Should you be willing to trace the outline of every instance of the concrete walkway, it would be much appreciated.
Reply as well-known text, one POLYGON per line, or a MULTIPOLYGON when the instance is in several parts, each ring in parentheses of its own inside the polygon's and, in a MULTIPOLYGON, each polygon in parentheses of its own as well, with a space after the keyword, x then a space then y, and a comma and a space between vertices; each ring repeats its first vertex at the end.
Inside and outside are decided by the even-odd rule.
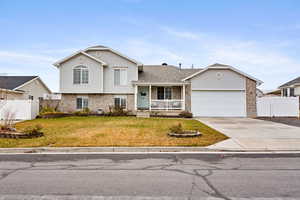
POLYGON ((210 149, 221 150, 270 150, 274 151, 279 150, 300 150, 300 128, 283 124, 273 122, 254 119, 244 118, 196 118, 200 121, 230 137, 230 139, 221 142, 214 145, 209 146, 210 149))

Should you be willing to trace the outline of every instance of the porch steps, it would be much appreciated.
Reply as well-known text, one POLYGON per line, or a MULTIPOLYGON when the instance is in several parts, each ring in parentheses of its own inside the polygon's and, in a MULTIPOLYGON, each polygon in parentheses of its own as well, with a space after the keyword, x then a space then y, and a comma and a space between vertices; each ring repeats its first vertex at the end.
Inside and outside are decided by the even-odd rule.
POLYGON ((136 113, 136 117, 146 118, 150 118, 150 112, 148 111, 137 111, 136 113))

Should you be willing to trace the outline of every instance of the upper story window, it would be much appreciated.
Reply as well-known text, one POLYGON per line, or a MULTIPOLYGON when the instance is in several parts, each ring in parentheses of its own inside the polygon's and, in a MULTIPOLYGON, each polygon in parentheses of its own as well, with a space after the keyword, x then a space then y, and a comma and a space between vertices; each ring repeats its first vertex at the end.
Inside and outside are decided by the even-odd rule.
POLYGON ((127 85, 127 69, 114 69, 114 85, 117 86, 122 86, 127 85))
POLYGON ((85 66, 78 66, 73 69, 73 83, 76 84, 88 84, 89 80, 89 71, 87 67, 85 66))

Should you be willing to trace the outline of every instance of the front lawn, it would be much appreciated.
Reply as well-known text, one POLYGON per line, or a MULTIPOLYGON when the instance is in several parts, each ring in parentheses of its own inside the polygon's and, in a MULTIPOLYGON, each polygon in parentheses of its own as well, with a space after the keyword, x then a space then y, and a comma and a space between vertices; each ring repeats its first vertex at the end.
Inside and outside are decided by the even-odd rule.
POLYGON ((28 139, 0 139, 0 148, 15 147, 77 147, 106 146, 207 146, 226 139, 227 137, 196 120, 189 119, 151 118, 121 117, 64 117, 66 118, 46 119, 38 119, 17 123, 16 126, 18 130, 26 129, 26 127, 38 124, 42 125, 45 136, 40 138, 28 139), (181 123, 184 129, 191 130, 197 129, 203 133, 202 137, 190 138, 174 138, 167 136, 169 127, 181 123))

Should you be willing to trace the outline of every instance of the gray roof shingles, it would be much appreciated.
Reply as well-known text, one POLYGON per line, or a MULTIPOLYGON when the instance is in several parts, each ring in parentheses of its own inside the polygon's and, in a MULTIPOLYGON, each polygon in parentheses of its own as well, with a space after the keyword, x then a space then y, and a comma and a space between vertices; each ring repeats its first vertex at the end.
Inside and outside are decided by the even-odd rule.
POLYGON ((39 76, 0 76, 0 88, 3 89, 13 90, 14 89, 31 80, 39 76))
POLYGON ((296 78, 280 86, 281 87, 285 87, 295 84, 300 84, 300 77, 296 78))
POLYGON ((160 83, 164 83, 168 82, 173 83, 182 82, 182 79, 198 71, 203 70, 201 69, 197 68, 192 69, 188 69, 184 68, 180 69, 178 67, 171 65, 165 65, 167 66, 159 65, 144 65, 143 67, 143 71, 139 73, 139 78, 138 82, 145 82, 160 83))

